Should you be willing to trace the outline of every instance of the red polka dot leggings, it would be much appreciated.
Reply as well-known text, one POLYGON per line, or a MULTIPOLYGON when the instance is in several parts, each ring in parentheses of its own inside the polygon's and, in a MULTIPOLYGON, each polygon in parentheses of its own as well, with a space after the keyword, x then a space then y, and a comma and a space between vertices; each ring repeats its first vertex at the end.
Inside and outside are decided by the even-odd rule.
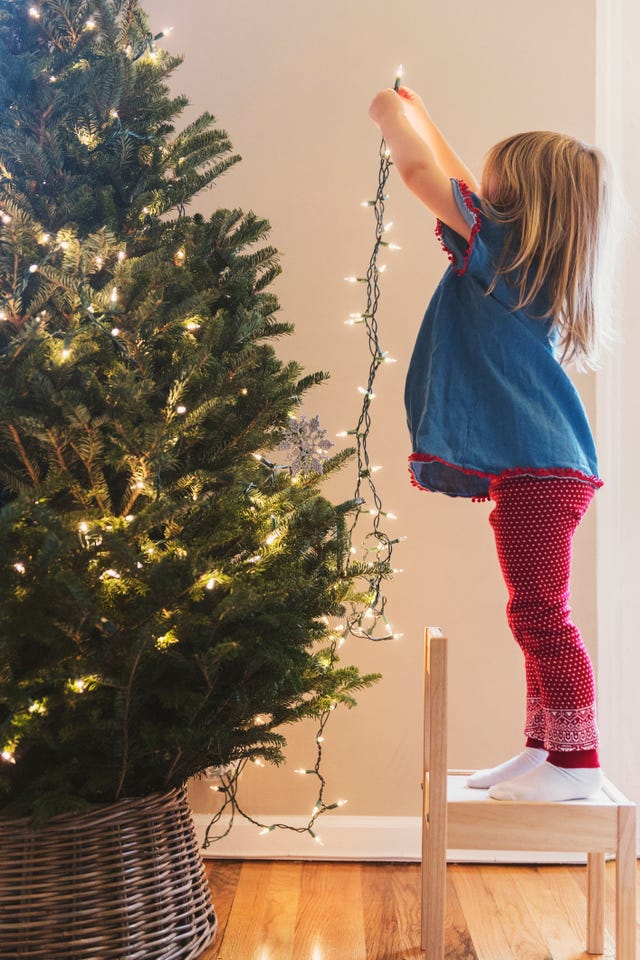
POLYGON ((569 592, 572 537, 594 495, 594 486, 579 479, 519 477, 495 478, 490 484, 490 498, 496 503, 489 518, 495 534, 498 556, 508 592, 507 616, 510 628, 524 655, 527 687, 527 717, 525 731, 528 745, 547 748, 550 762, 567 767, 598 767, 594 677, 590 658, 577 628, 570 619, 569 592))

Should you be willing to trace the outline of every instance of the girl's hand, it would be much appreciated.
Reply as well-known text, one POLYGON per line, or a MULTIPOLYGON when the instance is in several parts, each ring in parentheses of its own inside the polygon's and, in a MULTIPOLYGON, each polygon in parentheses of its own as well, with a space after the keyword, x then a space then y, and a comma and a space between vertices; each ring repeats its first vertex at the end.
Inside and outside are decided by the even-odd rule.
POLYGON ((428 128, 431 124, 431 120, 425 104, 419 95, 411 89, 402 85, 397 92, 403 106, 405 115, 416 131, 423 137, 428 136, 428 128))
POLYGON ((403 104, 397 92, 390 87, 376 94, 369 108, 369 117, 381 128, 388 120, 401 117, 403 114, 403 104))
POLYGON ((428 115, 428 112, 422 99, 415 91, 405 86, 400 86, 397 91, 397 93, 402 99, 408 110, 416 110, 428 115))

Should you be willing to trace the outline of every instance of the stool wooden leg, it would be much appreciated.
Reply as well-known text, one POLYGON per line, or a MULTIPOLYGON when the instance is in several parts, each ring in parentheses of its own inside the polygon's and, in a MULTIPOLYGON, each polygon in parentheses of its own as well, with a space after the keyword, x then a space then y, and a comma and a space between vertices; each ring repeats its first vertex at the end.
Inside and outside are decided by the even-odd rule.
POLYGON ((440 845, 436 832, 428 823, 425 831, 426 849, 423 853, 424 858, 422 920, 422 947, 428 960, 444 960, 444 929, 446 870, 446 852, 439 849, 440 845))
POLYGON ((605 853, 588 853, 587 867, 587 952, 591 954, 602 954, 604 950, 605 912, 605 853))
POLYGON ((618 807, 618 840, 616 856, 616 960, 636 960, 636 813, 634 805, 618 807))
POLYGON ((429 628, 426 633, 425 658, 424 774, 423 819, 422 909, 421 942, 428 960, 444 960, 444 924, 446 877, 447 807, 447 732, 446 685, 447 681, 446 660, 446 640, 436 628, 429 628))
POLYGON ((429 882, 427 881, 429 850, 428 839, 428 814, 426 801, 428 785, 425 781, 423 784, 423 810, 422 833, 421 872, 421 947, 424 952, 427 948, 427 934, 428 928, 426 904, 427 904, 429 882))

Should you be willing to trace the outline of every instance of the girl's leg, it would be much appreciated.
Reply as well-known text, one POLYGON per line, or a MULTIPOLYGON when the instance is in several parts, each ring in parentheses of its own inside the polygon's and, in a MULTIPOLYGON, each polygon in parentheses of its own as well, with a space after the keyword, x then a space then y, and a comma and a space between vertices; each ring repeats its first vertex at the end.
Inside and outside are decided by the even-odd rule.
POLYGON ((496 506, 489 517, 495 534, 499 559, 509 594, 507 609, 509 625, 524 654, 527 677, 527 725, 525 731, 529 744, 549 750, 548 761, 492 790, 491 795, 499 799, 571 799, 587 795, 599 786, 598 740, 595 716, 595 691, 591 662, 578 630, 570 620, 569 591, 572 537, 594 494, 593 486, 580 481, 558 478, 517 477, 493 481, 490 492, 496 506), (519 785, 519 796, 514 796, 512 784, 519 785))

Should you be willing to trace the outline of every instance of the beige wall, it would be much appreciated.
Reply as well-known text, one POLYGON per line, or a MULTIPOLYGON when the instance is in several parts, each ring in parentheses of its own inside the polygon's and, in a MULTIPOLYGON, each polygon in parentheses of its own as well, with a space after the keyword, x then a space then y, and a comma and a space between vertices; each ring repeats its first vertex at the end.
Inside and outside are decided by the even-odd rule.
MULTIPOLYGON (((346 316, 363 305, 343 276, 365 269, 373 237, 373 217, 359 203, 376 189, 378 134, 367 118, 368 101, 378 88, 392 83, 397 63, 404 63, 406 82, 420 91, 450 139, 477 172, 488 146, 520 128, 558 128, 590 140, 594 134, 594 0, 541 0, 535 5, 492 0, 481 4, 375 0, 185 0, 177 10, 173 0, 146 0, 154 29, 174 23, 169 49, 187 55, 173 88, 190 96, 193 114, 209 109, 229 132, 245 161, 197 203, 204 214, 222 205, 251 208, 273 222, 272 242, 282 251, 283 276, 277 283, 283 318, 296 323, 296 334, 279 347, 281 357, 301 360, 307 370, 330 369, 332 382, 307 397, 306 414, 319 414, 330 436, 356 423, 359 396, 356 387, 366 379, 367 355, 362 329, 344 326, 346 316)), ((423 309, 445 265, 429 215, 408 195, 392 171, 388 217, 394 221, 393 237, 404 250, 388 257, 380 319, 382 344, 399 362, 381 372, 371 446, 373 460, 384 465, 379 484, 387 508, 398 516, 393 529, 409 539, 398 548, 393 561, 405 570, 388 589, 391 621, 405 639, 380 646, 350 639, 343 659, 385 676, 354 711, 338 711, 326 731, 327 799, 347 797, 349 815, 418 815, 420 802, 422 635, 426 622, 438 624, 450 635, 450 758, 453 766, 489 764, 520 748, 524 689, 520 656, 504 622, 505 589, 500 577, 487 518, 489 507, 418 492, 409 485, 406 466, 408 448, 402 400, 404 374, 423 309)), ((316 796, 292 771, 313 758, 313 728, 291 729, 289 761, 282 769, 251 769, 242 788, 246 806, 254 813, 305 814, 316 796)), ((590 648, 595 653, 595 522, 592 514, 577 535, 572 607, 590 648)), ((577 382, 593 417, 594 388, 591 378, 580 376, 577 382)), ((210 794, 201 784, 191 792, 196 810, 210 809, 210 794)), ((352 471, 331 488, 335 497, 347 496, 354 486, 352 471)))

